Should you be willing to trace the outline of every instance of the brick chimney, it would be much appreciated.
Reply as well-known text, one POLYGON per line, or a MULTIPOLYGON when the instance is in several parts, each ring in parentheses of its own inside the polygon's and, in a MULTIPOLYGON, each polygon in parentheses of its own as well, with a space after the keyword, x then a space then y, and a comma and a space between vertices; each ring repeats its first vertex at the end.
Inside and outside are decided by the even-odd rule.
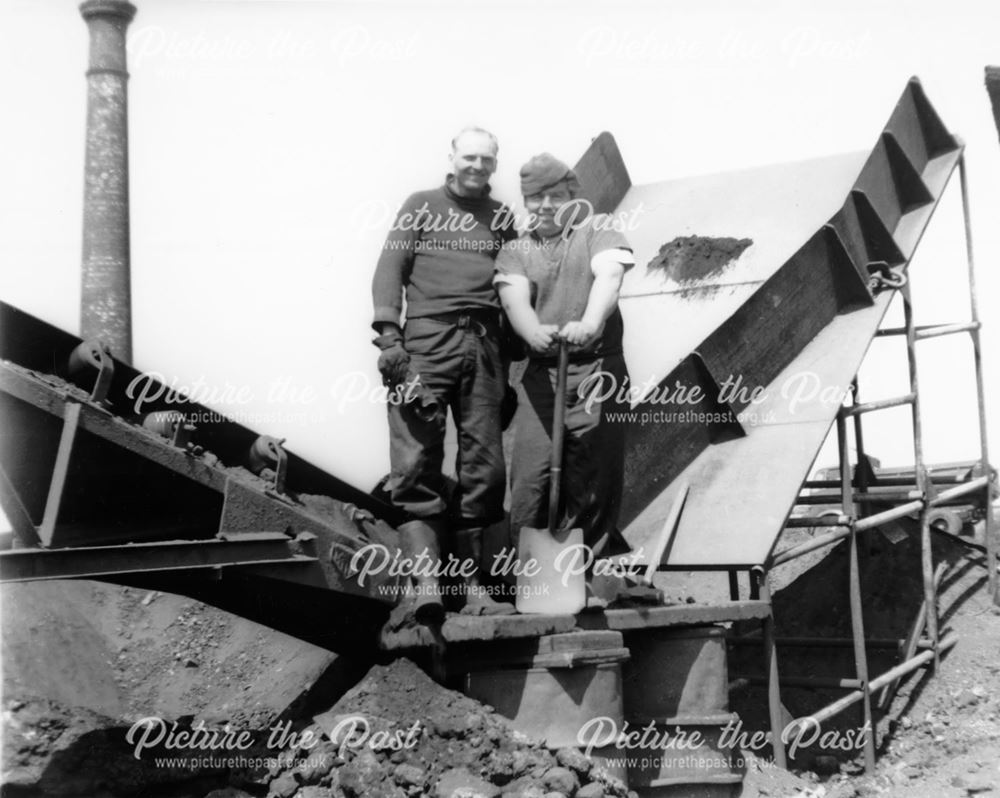
POLYGON ((113 356, 126 362, 132 361, 127 110, 126 30, 137 9, 126 0, 87 0, 80 5, 80 12, 88 26, 90 38, 89 67, 86 73, 88 88, 83 225, 81 315, 80 333, 83 338, 101 338, 109 344, 113 356))

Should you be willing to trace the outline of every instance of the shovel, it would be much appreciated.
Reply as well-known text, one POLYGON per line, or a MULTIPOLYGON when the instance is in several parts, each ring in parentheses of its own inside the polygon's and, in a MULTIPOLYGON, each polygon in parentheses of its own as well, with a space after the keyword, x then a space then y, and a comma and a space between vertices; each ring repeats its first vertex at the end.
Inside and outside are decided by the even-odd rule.
POLYGON ((517 612, 531 614, 576 614, 586 605, 586 588, 584 573, 564 573, 567 565, 576 564, 577 558, 566 556, 562 571, 556 565, 559 554, 568 548, 575 546, 582 550, 583 532, 580 528, 558 530, 566 402, 569 349, 566 341, 560 341, 553 416, 548 517, 548 528, 521 527, 519 535, 518 556, 523 571, 528 566, 537 573, 519 574, 516 604, 517 612))

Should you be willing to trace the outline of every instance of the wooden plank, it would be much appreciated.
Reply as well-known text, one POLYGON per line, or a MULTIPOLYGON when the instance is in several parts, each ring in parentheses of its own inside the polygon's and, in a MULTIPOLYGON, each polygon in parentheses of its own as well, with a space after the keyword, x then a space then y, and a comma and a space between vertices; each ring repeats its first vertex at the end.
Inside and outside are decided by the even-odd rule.
POLYGON ((680 517, 689 489, 687 484, 681 483, 660 534, 654 541, 647 568, 643 576, 643 582, 648 586, 653 586, 653 577, 659 564, 665 557, 669 560, 669 553, 675 537, 680 517))
POLYGON ((539 638, 536 650, 540 654, 602 650, 618 648, 623 645, 621 634, 613 631, 581 631, 549 635, 539 638))
MULTIPOLYGON (((569 632, 576 628, 576 618, 571 615, 518 615, 496 616, 466 616, 458 614, 450 614, 442 627, 442 637, 445 643, 453 643, 537 637, 569 632)), ((390 651, 429 647, 437 643, 429 629, 418 626, 393 632, 383 631, 380 637, 380 648, 390 651)))
POLYGON ((770 616, 770 603, 759 601, 734 601, 720 604, 688 604, 645 608, 610 609, 600 613, 585 613, 577 617, 578 626, 585 629, 607 629, 619 631, 629 631, 653 628, 710 624, 741 620, 760 619, 770 616))

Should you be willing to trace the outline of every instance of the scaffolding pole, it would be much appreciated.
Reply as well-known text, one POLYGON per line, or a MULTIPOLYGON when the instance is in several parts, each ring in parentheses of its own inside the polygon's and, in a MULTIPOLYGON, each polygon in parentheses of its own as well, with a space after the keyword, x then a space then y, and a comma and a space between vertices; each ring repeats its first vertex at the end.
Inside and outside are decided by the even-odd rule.
MULTIPOLYGON (((874 773, 876 736, 871 707, 871 693, 884 689, 881 706, 886 708, 901 677, 925 666, 933 672, 939 668, 941 654, 956 642, 953 634, 941 639, 936 599, 944 569, 934 571, 930 519, 931 509, 971 494, 980 494, 984 513, 984 531, 989 593, 994 603, 1000 605, 1000 593, 997 586, 997 555, 993 529, 992 505, 995 491, 988 450, 981 340, 964 154, 958 160, 968 268, 970 320, 966 322, 916 326, 911 292, 909 281, 898 287, 903 303, 904 327, 880 329, 876 336, 905 336, 910 392, 902 396, 861 404, 857 377, 852 381, 851 404, 841 409, 836 418, 838 444, 839 480, 807 481, 804 486, 836 489, 821 499, 840 502, 840 512, 835 519, 816 519, 814 526, 825 526, 832 531, 773 555, 768 566, 772 568, 844 539, 849 539, 849 593, 856 678, 835 680, 839 686, 854 688, 851 693, 816 711, 808 719, 818 723, 838 714, 857 702, 861 704, 866 774, 874 773), (973 345, 980 442, 978 475, 973 472, 968 479, 938 492, 925 464, 916 345, 921 340, 968 332, 973 345), (898 665, 874 679, 869 679, 863 615, 858 554, 858 534, 918 512, 923 601, 898 665), (878 494, 867 468, 862 419, 867 413, 904 405, 911 406, 915 491, 878 494), (847 418, 852 420, 858 462, 852 474, 848 445, 847 418), (896 506, 870 515, 866 509, 870 501, 899 502, 896 506)), ((777 678, 773 621, 764 635, 770 708, 780 707, 780 682, 777 678)), ((762 570, 758 576, 762 596, 770 597, 766 589, 767 573, 762 570)), ((787 521, 786 528, 806 527, 808 519, 798 518, 787 521)), ((802 504, 824 504, 816 496, 801 496, 802 504)), ((783 682, 790 687, 806 680, 792 678, 783 682)))
MULTIPOLYGON (((870 695, 868 685, 868 673, 867 654, 865 646, 863 615, 861 597, 856 528, 852 523, 849 527, 849 599, 855 666, 855 677, 861 686, 861 727, 864 738, 864 755, 866 772, 874 772, 875 760, 874 731, 872 721, 870 695)), ((846 414, 842 412, 837 416, 837 429, 842 495, 842 514, 854 515, 852 477, 848 450, 846 414)), ((858 473, 862 470, 859 452, 858 473)))
POLYGON ((981 449, 981 472, 987 479, 984 502, 984 542, 987 557, 988 589, 994 604, 1000 605, 1000 594, 997 589, 996 544, 993 532, 992 508, 994 496, 991 465, 989 460, 986 421, 985 399, 980 329, 971 226, 966 166, 963 152, 958 161, 967 257, 970 309, 970 323, 968 331, 972 340, 977 390, 978 414, 981 449))

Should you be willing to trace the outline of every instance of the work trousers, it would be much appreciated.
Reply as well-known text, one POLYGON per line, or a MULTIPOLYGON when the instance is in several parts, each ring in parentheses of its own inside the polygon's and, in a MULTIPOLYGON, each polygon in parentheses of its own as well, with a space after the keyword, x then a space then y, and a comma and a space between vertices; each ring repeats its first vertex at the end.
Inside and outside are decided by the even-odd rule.
MULTIPOLYGON (((597 557, 628 553, 629 547, 616 527, 622 499, 625 417, 615 415, 629 411, 628 402, 618 402, 618 389, 623 387, 626 371, 622 355, 611 355, 579 363, 570 363, 568 371, 559 528, 582 528, 585 542, 597 557), (604 393, 613 385, 615 389, 607 399, 594 395, 595 389, 602 388, 604 393)), ((511 466, 511 529, 515 536, 522 527, 547 528, 553 424, 557 370, 554 364, 530 360, 518 390, 519 405, 514 421, 515 434, 511 466)))
POLYGON ((500 355, 500 332, 498 324, 482 321, 482 314, 454 314, 445 321, 437 318, 410 318, 404 326, 404 345, 411 357, 411 369, 438 400, 439 410, 431 419, 421 417, 413 402, 388 405, 391 473, 388 487, 394 504, 416 518, 448 518, 455 527, 483 527, 502 519, 506 477, 502 446, 500 408, 506 385, 506 375, 500 355), (442 473, 447 408, 451 409, 458 437, 457 486, 452 496, 442 473))

